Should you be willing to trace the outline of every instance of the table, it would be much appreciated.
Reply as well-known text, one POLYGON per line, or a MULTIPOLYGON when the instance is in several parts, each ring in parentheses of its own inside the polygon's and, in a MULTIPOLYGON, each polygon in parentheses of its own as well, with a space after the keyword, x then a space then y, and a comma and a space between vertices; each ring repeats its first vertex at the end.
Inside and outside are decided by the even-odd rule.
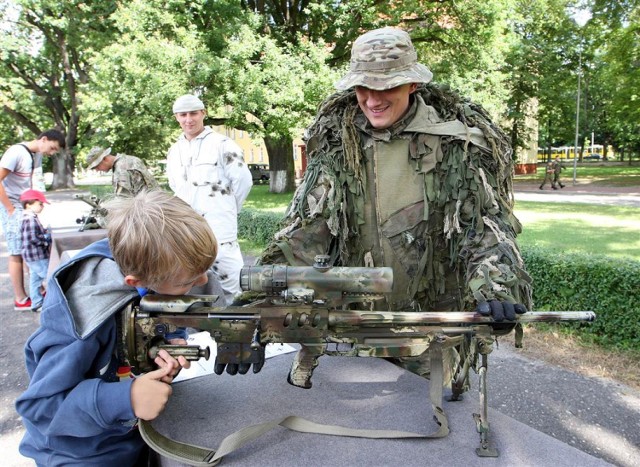
MULTIPOLYGON (((172 396, 164 413, 153 424, 160 433, 180 441, 216 449, 225 437, 244 427, 291 415, 297 415, 318 423, 346 426, 354 428, 387 429, 427 433, 435 430, 426 380, 379 358, 322 357, 313 377, 313 388, 306 390, 290 386, 285 379, 294 354, 286 354, 268 360, 260 373, 243 375, 210 375, 173 384, 172 396)), ((444 402, 444 409, 448 415, 451 432, 447 437, 433 440, 415 439, 390 440, 340 437, 290 431, 281 427, 277 427, 222 459, 221 466, 272 466, 276 467, 297 466, 377 466, 508 465, 599 466, 608 464, 491 409, 488 414, 491 426, 490 443, 500 451, 499 459, 481 458, 474 452, 480 440, 471 414, 479 411, 477 390, 473 389, 459 402, 444 402)), ((164 457, 160 462, 163 467, 174 467, 184 465, 164 457)))
POLYGON ((51 254, 49 262, 48 276, 53 272, 62 261, 68 259, 76 252, 96 241, 106 238, 107 234, 107 229, 92 229, 94 230, 56 232, 55 229, 52 233, 52 243, 51 254))

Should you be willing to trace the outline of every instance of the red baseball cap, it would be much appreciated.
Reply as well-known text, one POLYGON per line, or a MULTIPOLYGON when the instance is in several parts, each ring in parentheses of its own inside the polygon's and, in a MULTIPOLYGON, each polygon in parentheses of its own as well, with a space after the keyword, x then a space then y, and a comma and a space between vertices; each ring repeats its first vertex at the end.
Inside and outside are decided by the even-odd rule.
POLYGON ((43 193, 37 190, 29 189, 22 193, 19 199, 22 202, 36 200, 40 201, 44 203, 50 204, 43 193))

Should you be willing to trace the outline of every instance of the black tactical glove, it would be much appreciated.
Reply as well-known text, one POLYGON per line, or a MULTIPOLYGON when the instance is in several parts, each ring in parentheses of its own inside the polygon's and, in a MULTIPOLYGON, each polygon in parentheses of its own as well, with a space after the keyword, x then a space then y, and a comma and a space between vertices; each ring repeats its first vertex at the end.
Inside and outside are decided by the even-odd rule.
POLYGON ((226 368, 226 372, 231 375, 239 374, 246 374, 253 363, 253 373, 257 373, 262 369, 265 359, 265 345, 252 346, 251 344, 227 343, 217 343, 217 354, 214 369, 215 374, 221 375, 226 368))
POLYGON ((476 307, 476 311, 483 316, 490 316, 497 322, 501 322, 505 320, 510 321, 514 321, 516 318, 516 314, 522 314, 528 312, 525 306, 521 304, 513 304, 509 302, 496 300, 492 300, 488 302, 479 302, 476 307))

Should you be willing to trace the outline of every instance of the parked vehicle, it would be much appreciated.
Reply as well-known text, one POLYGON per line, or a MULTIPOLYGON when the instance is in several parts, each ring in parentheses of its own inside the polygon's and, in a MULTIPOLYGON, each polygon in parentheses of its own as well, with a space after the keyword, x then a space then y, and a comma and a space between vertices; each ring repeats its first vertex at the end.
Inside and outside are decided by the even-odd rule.
POLYGON ((264 164, 248 164, 252 177, 253 181, 268 181, 270 178, 269 169, 268 165, 264 164))

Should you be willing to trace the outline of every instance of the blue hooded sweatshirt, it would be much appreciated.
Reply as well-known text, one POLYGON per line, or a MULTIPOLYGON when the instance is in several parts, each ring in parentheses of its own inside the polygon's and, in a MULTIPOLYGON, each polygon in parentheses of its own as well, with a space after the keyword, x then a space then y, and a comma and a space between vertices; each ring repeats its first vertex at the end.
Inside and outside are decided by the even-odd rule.
POLYGON ((59 267, 51 277, 41 316, 40 328, 29 338, 25 347, 26 365, 30 378, 29 388, 16 400, 16 410, 22 417, 27 431, 20 445, 20 452, 42 466, 79 465, 122 466, 133 465, 144 446, 135 424, 136 420, 131 404, 130 395, 132 379, 121 380, 116 376, 117 364, 116 313, 137 296, 139 291, 124 284, 124 277, 113 259, 106 239, 88 246, 69 262, 59 267))

